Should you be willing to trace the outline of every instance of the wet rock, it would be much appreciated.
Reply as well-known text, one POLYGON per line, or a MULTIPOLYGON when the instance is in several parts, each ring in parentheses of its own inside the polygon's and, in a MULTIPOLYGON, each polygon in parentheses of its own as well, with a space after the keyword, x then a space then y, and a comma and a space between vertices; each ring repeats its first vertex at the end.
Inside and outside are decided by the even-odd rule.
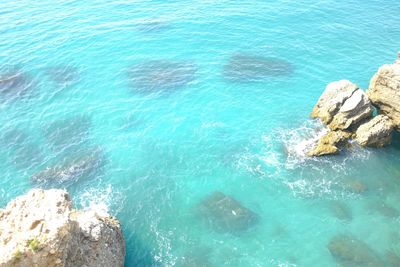
POLYGON ((400 129, 400 60, 398 60, 393 64, 388 64, 381 66, 371 80, 367 93, 368 96, 374 105, 380 109, 380 112, 389 117, 392 121, 396 129, 400 129))
POLYGON ((183 88, 195 79, 196 68, 193 64, 182 62, 178 62, 162 60, 153 60, 140 63, 132 67, 129 71, 129 78, 134 89, 139 92, 146 93, 165 92, 169 92, 183 88))
POLYGON ((347 141, 352 135, 350 132, 338 130, 339 131, 330 131, 319 139, 314 147, 306 154, 311 157, 314 156, 321 156, 326 155, 335 154, 339 153, 339 147, 346 143, 347 141))
POLYGON ((386 266, 389 267, 399 267, 400 265, 400 257, 394 252, 390 250, 388 250, 387 252, 386 250, 385 256, 386 266))
POLYGON ((55 82, 60 85, 66 85, 71 84, 76 82, 80 79, 80 75, 78 69, 72 66, 56 66, 50 67, 45 70, 47 75, 49 79, 55 82))
POLYGON ((88 137, 91 125, 91 117, 84 115, 80 115, 71 117, 55 121, 44 127, 44 134, 47 140, 54 149, 60 150, 70 146, 81 145, 88 137))
POLYGON ((33 79, 26 73, 20 69, 14 68, 4 70, 6 69, 0 69, 0 101, 11 101, 17 99, 26 97, 30 95, 34 86, 33 79))
POLYGON ((336 217, 341 220, 349 221, 352 220, 352 213, 350 209, 342 202, 337 201, 333 201, 335 202, 332 202, 330 208, 335 217, 336 217))
POLYGON ((68 157, 61 162, 52 167, 48 167, 32 176, 31 179, 33 182, 38 183, 45 185, 49 184, 53 186, 59 184, 57 185, 65 184, 71 184, 80 180, 81 179, 90 179, 100 174, 104 167, 105 161, 105 157, 101 149, 97 148, 97 149, 90 150, 79 153, 73 155, 68 157))
POLYGON ((346 130, 360 122, 371 117, 373 110, 371 103, 365 93, 356 85, 347 80, 341 80, 339 81, 328 84, 324 92, 318 101, 312 112, 311 116, 314 118, 319 118, 332 130, 346 130))
POLYGON ((221 192, 215 192, 200 203, 199 209, 200 213, 205 220, 217 231, 237 233, 248 229, 255 225, 259 220, 259 218, 257 214, 245 207, 239 202, 233 198, 224 194, 221 192))
POLYGON ((367 267, 385 267, 382 261, 375 251, 370 248, 366 243, 351 236, 347 235, 337 235, 331 239, 328 245, 328 248, 331 254, 342 266, 367 267))
POLYGON ((363 124, 358 128, 356 132, 356 136, 355 140, 362 146, 378 147, 382 147, 391 143, 392 138, 393 124, 387 116, 383 115, 378 115, 372 119, 367 122, 363 124))
POLYGON ((236 82, 254 82, 261 81, 265 79, 270 77, 283 76, 289 75, 293 72, 294 68, 292 64, 282 59, 270 57, 265 57, 249 54, 244 53, 240 53, 232 56, 227 64, 225 65, 223 73, 224 77, 228 80, 236 82))
POLYGON ((49 190, 34 189, 10 202, 4 209, 0 209, 0 266, 15 267, 25 267, 29 266, 44 267, 67 267, 84 266, 88 267, 109 266, 124 267, 125 243, 119 222, 106 213, 100 214, 93 211, 72 210, 72 201, 66 191, 53 189, 49 190))

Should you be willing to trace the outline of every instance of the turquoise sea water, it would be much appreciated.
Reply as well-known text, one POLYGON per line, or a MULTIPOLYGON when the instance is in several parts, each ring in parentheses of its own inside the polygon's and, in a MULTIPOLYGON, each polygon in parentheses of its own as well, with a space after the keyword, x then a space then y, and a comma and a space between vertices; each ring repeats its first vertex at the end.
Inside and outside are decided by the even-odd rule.
POLYGON ((319 124, 308 119, 310 111, 328 82, 348 78, 365 89, 378 66, 394 61, 400 42, 400 1, 323 0, 319 1, 262 0, 215 1, 149 0, 145 1, 3 0, 0 5, 0 78, 19 76, 1 88, 0 97, 0 206, 33 187, 66 188, 71 193, 77 207, 107 210, 122 222, 127 245, 126 266, 339 266, 327 247, 330 241, 337 234, 349 234, 364 242, 385 261, 389 252, 400 254, 400 166, 400 144, 396 135, 393 146, 380 150, 354 148, 335 157, 307 159, 301 154, 304 143, 315 135, 319 124), (257 215, 257 223, 242 231, 218 231, 206 222, 198 210, 201 203, 216 190, 232 197, 257 215), (55 180, 33 179, 37 173, 48 167, 64 165, 83 158, 91 170, 72 180, 62 175, 55 180))

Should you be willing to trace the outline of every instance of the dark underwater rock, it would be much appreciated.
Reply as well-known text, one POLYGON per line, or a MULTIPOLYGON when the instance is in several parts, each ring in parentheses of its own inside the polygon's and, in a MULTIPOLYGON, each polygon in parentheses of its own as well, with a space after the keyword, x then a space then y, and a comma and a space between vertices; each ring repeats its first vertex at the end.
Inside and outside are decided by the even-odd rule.
POLYGON ((32 92, 34 86, 33 79, 26 73, 22 70, 16 68, 6 69, 0 69, 0 101, 9 101, 29 96, 32 92))
POLYGON ((215 192, 209 196, 200 203, 199 210, 202 216, 215 230, 223 232, 228 232, 237 233, 248 229, 256 224, 260 220, 257 214, 245 207, 239 202, 233 198, 224 194, 221 192, 215 192))
POLYGON ((69 146, 78 145, 82 144, 88 137, 91 125, 91 117, 84 115, 80 115, 71 117, 55 121, 44 127, 44 134, 47 140, 51 146, 57 149, 62 149, 69 146))
POLYGON ((343 203, 338 201, 333 201, 331 204, 330 208, 332 212, 338 219, 343 220, 349 221, 352 220, 352 213, 350 209, 343 203))
POLYGON ((345 179, 341 184, 344 190, 348 191, 348 192, 360 194, 365 192, 368 190, 368 186, 363 182, 359 180, 355 179, 345 179))
POLYGON ((152 60, 137 64, 130 68, 128 75, 132 86, 136 91, 144 93, 169 92, 180 89, 186 86, 195 79, 196 68, 193 64, 182 62, 178 62, 162 60, 152 60))
POLYGON ((347 235, 338 235, 333 237, 329 243, 328 248, 331 254, 338 262, 342 266, 367 267, 385 267, 379 256, 376 252, 369 247, 366 243, 351 236, 347 235))
POLYGON ((223 73, 224 77, 228 80, 236 82, 252 82, 261 81, 269 77, 284 76, 290 75, 293 72, 294 68, 292 64, 282 59, 271 57, 264 57, 256 55, 243 53, 239 53, 232 56, 227 64, 225 65, 223 73))
POLYGON ((80 75, 78 70, 76 67, 65 65, 67 66, 55 66, 47 68, 45 71, 49 79, 57 83, 57 84, 64 85, 71 84, 78 81, 80 79, 80 75))
POLYGON ((46 185, 50 184, 52 185, 69 184, 74 183, 82 179, 90 179, 95 177, 100 174, 103 170, 105 163, 105 156, 103 152, 99 147, 95 149, 87 150, 68 157, 63 160, 59 163, 53 166, 48 167, 32 176, 31 179, 33 182, 42 184, 46 185))

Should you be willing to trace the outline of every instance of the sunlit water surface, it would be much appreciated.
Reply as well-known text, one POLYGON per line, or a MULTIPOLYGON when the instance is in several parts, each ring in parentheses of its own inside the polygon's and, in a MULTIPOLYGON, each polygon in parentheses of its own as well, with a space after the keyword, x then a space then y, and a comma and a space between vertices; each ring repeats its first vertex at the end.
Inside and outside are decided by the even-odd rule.
POLYGON ((394 253, 400 253, 399 213, 400 209, 400 146, 396 140, 391 147, 379 150, 354 148, 335 157, 307 160, 301 153, 303 147, 320 126, 307 118, 327 82, 347 78, 367 89, 370 78, 380 65, 393 61, 400 44, 400 1, 289 0, 203 1, 162 0, 102 1, 2 0, 0 4, 0 77, 11 80, 0 83, 0 206, 33 187, 66 188, 72 195, 77 207, 107 210, 121 221, 127 244, 126 266, 337 266, 338 262, 328 250, 329 241, 339 234, 351 235, 364 242, 384 261, 394 253), (205 219, 201 203, 216 191, 226 194, 254 213, 258 220, 243 229, 217 229, 205 219), (55 173, 68 164, 78 164, 84 171, 54 177, 55 173), (55 165, 54 173, 38 173, 55 165))

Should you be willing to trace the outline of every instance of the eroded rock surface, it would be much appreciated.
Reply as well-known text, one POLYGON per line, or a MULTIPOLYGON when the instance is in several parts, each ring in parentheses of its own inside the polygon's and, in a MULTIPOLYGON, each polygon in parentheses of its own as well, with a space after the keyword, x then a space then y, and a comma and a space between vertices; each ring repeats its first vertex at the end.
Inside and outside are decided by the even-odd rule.
POLYGON ((355 140, 361 145, 363 146, 382 147, 391 143, 392 138, 393 124, 387 116, 383 115, 378 115, 372 119, 367 122, 363 124, 358 128, 356 132, 356 136, 355 140))
POLYGON ((380 110, 380 112, 388 116, 392 121, 394 125, 397 129, 400 129, 400 58, 393 64, 387 64, 380 67, 377 73, 373 77, 370 82, 369 88, 367 94, 369 98, 380 110))
POLYGON ((330 131, 325 135, 319 139, 316 145, 312 150, 307 153, 308 156, 320 156, 339 153, 339 146, 345 144, 352 134, 350 132, 338 130, 339 131, 330 131))
POLYGON ((4 209, 0 209, 0 267, 24 267, 28 266, 47 267, 68 267, 83 266, 90 267, 111 266, 120 267, 124 266, 125 244, 119 222, 107 214, 98 214, 93 211, 73 210, 71 199, 66 191, 54 189, 48 190, 34 189, 10 202, 4 209))
POLYGON ((358 86, 347 80, 342 80, 328 84, 324 92, 318 101, 312 112, 311 116, 314 118, 319 118, 332 130, 346 130, 363 120, 372 116, 373 108, 367 96, 358 86))

